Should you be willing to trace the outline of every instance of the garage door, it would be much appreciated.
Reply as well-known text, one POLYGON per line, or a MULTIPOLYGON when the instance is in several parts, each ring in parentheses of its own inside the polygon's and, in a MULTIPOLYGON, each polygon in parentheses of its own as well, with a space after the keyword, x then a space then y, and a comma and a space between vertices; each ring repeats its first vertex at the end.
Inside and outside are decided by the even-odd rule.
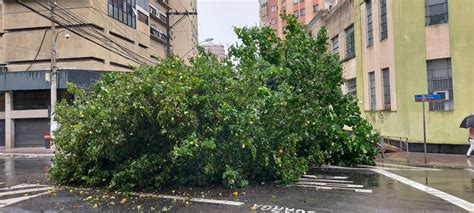
POLYGON ((15 147, 44 147, 44 142, 43 138, 44 134, 49 131, 49 124, 48 119, 23 119, 19 120, 15 120, 15 147))
POLYGON ((1 120, 0 123, 0 146, 5 146, 5 129, 4 120, 1 120))

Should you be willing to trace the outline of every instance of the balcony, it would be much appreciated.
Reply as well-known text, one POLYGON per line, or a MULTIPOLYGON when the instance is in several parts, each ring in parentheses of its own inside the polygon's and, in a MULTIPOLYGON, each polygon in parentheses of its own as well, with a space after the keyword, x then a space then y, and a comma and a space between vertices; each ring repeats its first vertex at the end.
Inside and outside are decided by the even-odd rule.
POLYGON ((165 26, 167 25, 167 19, 166 14, 165 14, 162 12, 161 11, 159 12, 155 9, 151 7, 150 8, 150 17, 152 18, 161 24, 165 26))
POLYGON ((168 10, 172 9, 169 5, 169 0, 157 0, 158 2, 168 10))
POLYGON ((167 38, 166 34, 152 27, 150 27, 150 37, 155 40, 164 45, 167 45, 167 38))

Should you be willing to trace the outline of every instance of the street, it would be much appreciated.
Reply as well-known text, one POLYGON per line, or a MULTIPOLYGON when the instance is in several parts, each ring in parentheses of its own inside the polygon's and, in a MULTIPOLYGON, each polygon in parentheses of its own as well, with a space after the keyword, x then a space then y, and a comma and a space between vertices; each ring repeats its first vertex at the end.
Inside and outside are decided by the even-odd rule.
POLYGON ((366 168, 350 168, 328 167, 312 170, 297 183, 287 186, 265 183, 255 183, 245 189, 232 190, 216 186, 166 189, 158 193, 120 194, 90 189, 77 189, 65 187, 55 187, 44 177, 51 162, 49 157, 1 157, 0 164, 2 171, 0 175, 0 212, 57 211, 91 212, 112 211, 124 211, 200 212, 342 212, 371 212, 386 211, 391 212, 426 211, 464 212, 473 206, 474 173, 468 170, 436 169, 401 166, 387 164, 366 168), (423 186, 417 188, 417 184, 423 186))

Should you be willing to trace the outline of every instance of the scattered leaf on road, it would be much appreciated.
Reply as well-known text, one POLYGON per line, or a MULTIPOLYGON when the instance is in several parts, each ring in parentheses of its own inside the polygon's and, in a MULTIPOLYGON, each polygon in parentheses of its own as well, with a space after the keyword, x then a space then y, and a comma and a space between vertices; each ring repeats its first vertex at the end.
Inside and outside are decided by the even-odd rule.
POLYGON ((120 201, 120 204, 123 204, 127 202, 127 200, 128 199, 124 198, 120 201))

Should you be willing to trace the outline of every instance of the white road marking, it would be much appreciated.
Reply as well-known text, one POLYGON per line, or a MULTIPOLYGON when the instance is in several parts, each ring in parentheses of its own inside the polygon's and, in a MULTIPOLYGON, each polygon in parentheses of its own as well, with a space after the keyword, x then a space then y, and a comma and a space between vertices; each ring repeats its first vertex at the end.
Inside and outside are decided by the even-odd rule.
POLYGON ((355 189, 355 192, 368 193, 373 193, 373 191, 372 190, 364 189, 355 189))
MULTIPOLYGON (((341 180, 348 179, 348 177, 340 176, 335 176, 329 177, 331 176, 325 176, 326 179, 337 179, 341 180)), ((310 175, 303 175, 303 177, 307 178, 322 179, 324 178, 322 176, 310 175)))
POLYGON ((444 192, 419 183, 398 175, 392 173, 381 169, 372 169, 372 171, 376 172, 403 183, 432 195, 442 199, 462 208, 470 212, 474 212, 474 204, 444 192))
POLYGON ((218 204, 227 205, 240 206, 245 204, 246 203, 233 201, 223 200, 219 200, 200 198, 188 198, 179 196, 163 195, 159 195, 158 197, 160 198, 178 200, 183 200, 196 202, 205 203, 218 204))
POLYGON ((341 180, 334 180, 324 179, 320 179, 304 178, 299 178, 300 181, 309 181, 324 182, 340 183, 353 183, 353 181, 341 180))
POLYGON ((241 206, 245 204, 246 203, 241 202, 224 200, 219 200, 200 198, 184 197, 180 196, 164 195, 160 195, 156 196, 156 194, 144 193, 131 193, 134 195, 148 197, 156 197, 166 199, 170 199, 184 201, 191 201, 193 202, 204 203, 219 204, 224 205, 241 206))
POLYGON ((51 189, 53 189, 53 187, 40 187, 42 188, 37 188, 21 190, 14 191, 0 192, 0 197, 17 194, 28 193, 44 191, 51 189))
POLYGON ((340 176, 334 176, 333 179, 348 179, 348 177, 340 176))
POLYGON ((40 187, 46 187, 46 185, 30 184, 19 184, 21 185, 10 186, 12 187, 1 188, 0 191, 15 189, 24 188, 40 187))
POLYGON ((303 185, 310 185, 327 186, 342 187, 357 188, 361 188, 365 187, 363 185, 349 184, 335 184, 329 183, 313 182, 309 182, 301 181, 297 183, 303 185))
POLYGON ((288 186, 299 187, 312 188, 326 190, 339 190, 352 191, 362 193, 372 193, 372 190, 366 189, 362 189, 346 188, 338 187, 320 186, 307 185, 293 184, 295 185, 290 185, 288 186))
POLYGON ((0 208, 16 203, 33 198, 48 194, 47 193, 47 192, 43 193, 28 196, 12 198, 8 199, 0 200, 0 208))

